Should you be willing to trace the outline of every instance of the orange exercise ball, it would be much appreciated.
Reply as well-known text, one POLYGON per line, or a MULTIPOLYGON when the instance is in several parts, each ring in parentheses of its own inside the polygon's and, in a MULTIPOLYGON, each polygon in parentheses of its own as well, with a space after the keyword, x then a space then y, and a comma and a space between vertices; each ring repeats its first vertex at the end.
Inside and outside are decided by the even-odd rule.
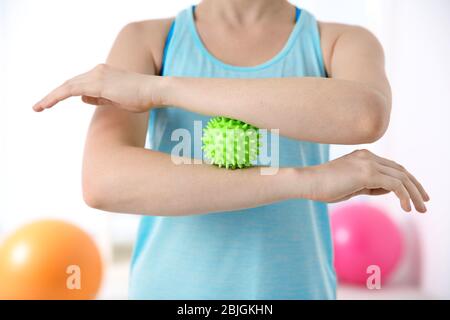
POLYGON ((97 247, 91 237, 78 227, 66 222, 54 220, 43 220, 26 225, 20 228, 3 242, 0 246, 0 299, 25 300, 35 299, 40 300, 81 300, 94 299, 100 287, 102 275, 102 265, 101 256, 97 247))

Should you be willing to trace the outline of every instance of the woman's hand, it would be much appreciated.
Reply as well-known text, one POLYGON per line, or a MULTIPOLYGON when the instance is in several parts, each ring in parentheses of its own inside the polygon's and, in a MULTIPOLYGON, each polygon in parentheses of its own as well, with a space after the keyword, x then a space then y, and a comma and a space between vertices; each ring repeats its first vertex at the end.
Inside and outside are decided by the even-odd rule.
POLYGON ((108 105, 136 113, 148 111, 152 107, 162 104, 161 91, 162 87, 161 77, 129 72, 117 69, 104 64, 100 64, 90 71, 65 82, 64 84, 54 90, 32 108, 37 112, 41 112, 72 96, 81 96, 84 103, 95 105, 108 105))
POLYGON ((305 169, 312 173, 312 187, 308 194, 308 198, 319 201, 330 202, 338 202, 343 201, 358 195, 381 195, 393 191, 400 200, 401 206, 406 212, 411 211, 411 200, 418 212, 425 213, 426 209, 424 202, 429 201, 429 196, 416 178, 400 165, 392 161, 380 157, 366 150, 358 150, 325 164, 305 169))

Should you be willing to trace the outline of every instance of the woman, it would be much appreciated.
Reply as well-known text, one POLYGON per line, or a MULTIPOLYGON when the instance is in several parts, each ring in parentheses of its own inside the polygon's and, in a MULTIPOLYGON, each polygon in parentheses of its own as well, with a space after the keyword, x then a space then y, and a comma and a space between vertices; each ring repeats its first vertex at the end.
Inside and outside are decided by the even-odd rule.
POLYGON ((391 106, 391 91, 385 74, 383 51, 378 41, 366 30, 353 26, 317 22, 309 12, 297 8, 284 0, 204 0, 197 6, 185 9, 176 18, 131 23, 120 32, 106 63, 66 82, 33 107, 38 113, 71 96, 82 96, 83 102, 97 106, 87 138, 83 170, 83 193, 88 206, 108 211, 143 214, 131 269, 129 298, 138 299, 335 299, 336 284, 332 261, 332 247, 326 203, 342 201, 358 195, 377 195, 394 192, 405 211, 411 211, 411 201, 416 210, 423 213, 429 197, 419 182, 402 166, 364 150, 359 150, 333 161, 328 160, 328 144, 357 144, 374 142, 384 134, 388 125, 391 106), (170 154, 177 142, 170 138, 175 129, 183 128, 193 134, 195 121, 205 122, 217 115, 238 119, 264 129, 280 129, 279 152, 280 169, 274 175, 262 175, 259 169, 225 170, 206 164, 175 164, 170 154), (152 150, 144 148, 147 133, 152 150))

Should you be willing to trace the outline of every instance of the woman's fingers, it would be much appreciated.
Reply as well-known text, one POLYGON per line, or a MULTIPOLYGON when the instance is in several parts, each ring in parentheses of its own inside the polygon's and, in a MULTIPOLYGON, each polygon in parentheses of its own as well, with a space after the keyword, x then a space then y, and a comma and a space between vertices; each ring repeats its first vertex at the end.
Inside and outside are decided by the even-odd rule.
POLYGON ((95 96, 96 94, 94 88, 99 86, 90 80, 92 71, 79 75, 67 81, 63 84, 52 91, 45 97, 40 101, 33 106, 33 111, 39 112, 52 107, 58 103, 70 97, 75 96, 80 96, 84 95, 95 96), (92 85, 86 85, 90 83, 92 85))
POLYGON ((368 187, 372 189, 383 189, 394 192, 399 199, 400 200, 400 204, 403 210, 407 212, 411 212, 411 200, 410 195, 405 187, 401 181, 391 176, 379 173, 372 177, 371 182, 368 187))
POLYGON ((417 188, 424 202, 425 201, 429 201, 430 199, 429 195, 428 194, 425 190, 421 183, 409 172, 403 167, 395 162, 391 160, 380 157, 374 154, 373 155, 377 161, 381 164, 385 166, 391 167, 400 171, 404 172, 412 182, 417 188))
POLYGON ((43 99, 34 106, 33 109, 38 112, 51 108, 59 102, 60 102, 74 95, 73 93, 75 92, 73 88, 68 86, 69 85, 64 84, 54 90, 43 99))
POLYGON ((83 96, 83 95, 96 97, 98 94, 97 90, 95 90, 95 84, 88 85, 89 83, 81 81, 69 81, 59 87, 55 89, 43 99, 32 108, 38 112, 51 108, 58 103, 71 97, 76 96, 83 96))
POLYGON ((391 167, 386 166, 382 165, 379 165, 378 169, 382 174, 390 176, 399 180, 404 186, 408 192, 413 203, 415 207, 418 212, 425 213, 427 209, 425 205, 421 194, 416 185, 411 181, 409 176, 403 171, 398 170, 391 167))

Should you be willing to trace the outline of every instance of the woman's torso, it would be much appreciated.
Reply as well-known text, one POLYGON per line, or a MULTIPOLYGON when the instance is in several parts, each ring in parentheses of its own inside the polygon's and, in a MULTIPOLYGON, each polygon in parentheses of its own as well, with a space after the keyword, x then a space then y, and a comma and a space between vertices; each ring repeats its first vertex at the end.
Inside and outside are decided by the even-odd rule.
MULTIPOLYGON (((130 298, 136 299, 335 299, 335 276, 332 264, 332 249, 327 208, 326 204, 302 199, 296 199, 245 210, 204 215, 180 217, 142 217, 130 273, 130 298)), ((267 62, 254 67, 238 67, 229 65, 214 57, 204 46, 197 32, 193 15, 193 11, 190 7, 177 16, 166 47, 163 72, 164 76, 250 78, 279 77, 326 77, 320 45, 320 39, 316 19, 305 10, 299 11, 298 20, 284 48, 267 62)), ((159 108, 151 112, 148 134, 148 147, 169 154, 180 141, 172 141, 172 133, 179 128, 191 134, 192 140, 200 138, 201 130, 211 118, 176 108, 159 108)), ((279 163, 280 167, 293 166, 310 166, 328 161, 329 146, 279 137, 279 163)), ((196 155, 200 144, 192 141, 191 155, 196 155)), ((271 140, 267 142, 270 151, 271 140)))

